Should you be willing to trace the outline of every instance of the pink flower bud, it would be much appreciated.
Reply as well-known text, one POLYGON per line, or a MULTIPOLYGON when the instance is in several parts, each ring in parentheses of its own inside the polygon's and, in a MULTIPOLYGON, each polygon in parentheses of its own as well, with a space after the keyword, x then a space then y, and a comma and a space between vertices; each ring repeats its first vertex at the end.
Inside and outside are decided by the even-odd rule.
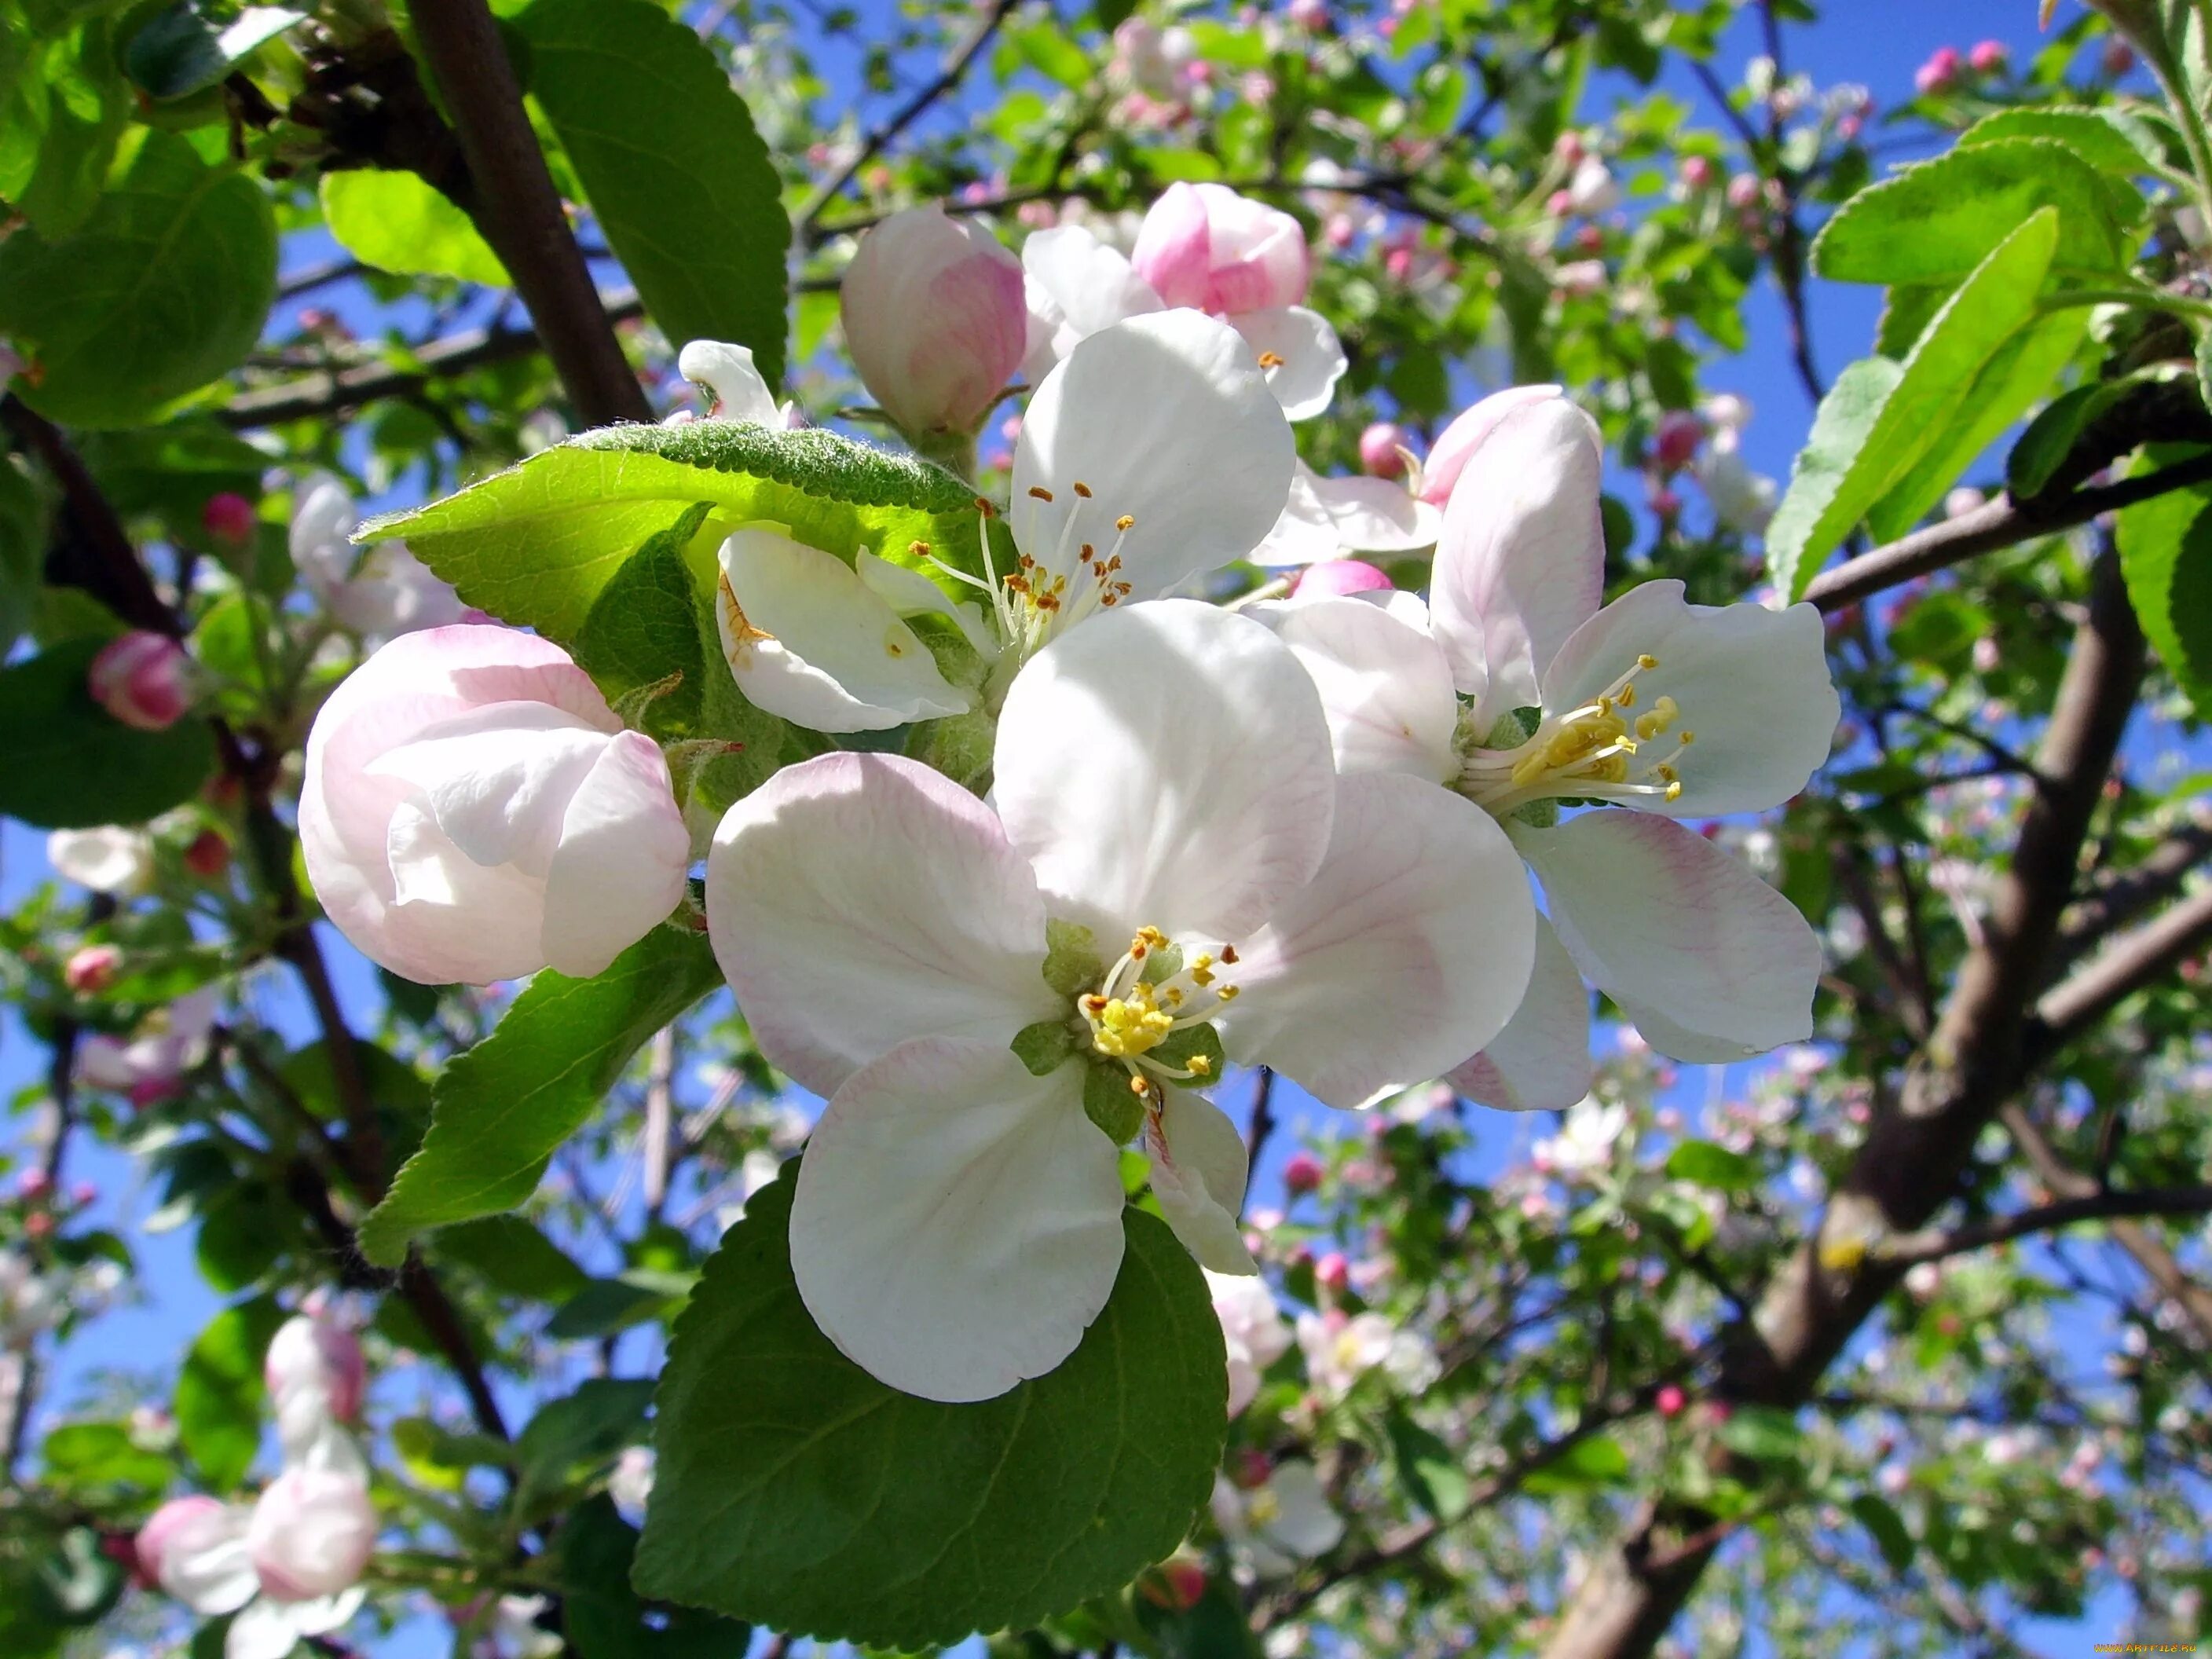
POLYGON ((1313 1192, 1322 1184, 1325 1169, 1319 1158, 1309 1152, 1300 1151, 1286 1160, 1283 1173, 1285 1188, 1294 1195, 1313 1192))
POLYGON ((276 1601, 297 1601, 334 1595, 357 1583, 373 1550, 378 1528, 374 1510, 363 1482, 354 1474, 331 1468, 295 1466, 273 1480, 255 1505, 246 1538, 263 1593, 276 1601))
POLYGON ((1653 461, 1665 471, 1676 471, 1687 465, 1694 457, 1704 437, 1703 423, 1697 416, 1686 410, 1669 410, 1661 417, 1655 433, 1651 452, 1653 461))
POLYGON ((1685 187, 1694 191, 1707 189, 1714 180, 1715 170, 1712 161, 1704 155, 1692 155, 1683 158, 1679 167, 1679 176, 1685 187))
POLYGON ((1292 597, 1327 597, 1389 590, 1393 585, 1386 574, 1370 564, 1348 558, 1324 560, 1307 568, 1292 584, 1292 597))
POLYGON ((1727 187, 1726 198, 1730 207, 1741 210, 1750 209, 1757 204, 1760 195, 1760 182, 1756 175, 1749 173, 1740 173, 1732 176, 1727 187))
POLYGON ((1158 1583, 1156 1588, 1148 1583, 1146 1594, 1157 1603, 1175 1611, 1185 1611, 1195 1605, 1206 1589, 1206 1575, 1203 1563, 1194 1559, 1178 1555, 1159 1565, 1157 1570, 1158 1583))
POLYGON ((134 630, 110 641, 94 659, 87 677, 89 693, 115 720, 141 731, 160 731, 172 726, 189 710, 192 699, 191 662, 182 647, 165 635, 147 630, 134 630))
POLYGON ((72 1202, 77 1207, 88 1206, 96 1201, 99 1196, 99 1188, 90 1182, 80 1182, 73 1186, 70 1195, 72 1202))
POLYGON ((164 1586, 164 1564, 204 1548, 208 1540, 232 1520, 228 1506, 211 1497, 194 1494, 171 1499, 161 1504, 138 1530, 135 1542, 136 1563, 141 1583, 148 1588, 164 1586))
POLYGON ((365 1358, 357 1336, 327 1312, 319 1311, 294 1316, 272 1338, 264 1359, 264 1379, 272 1403, 281 1416, 294 1401, 310 1394, 320 1396, 321 1413, 344 1424, 356 1420, 366 1386, 365 1358))
POLYGON ((64 981, 70 989, 79 995, 94 995, 112 982, 120 967, 123 954, 116 946, 106 945, 82 946, 70 956, 64 969, 64 981))
POLYGON ((2130 45, 2125 40, 2115 38, 2107 41, 2101 54, 2100 69, 2106 76, 2115 79, 2124 76, 2133 70, 2136 61, 2136 55, 2130 45))
POLYGON ((1300 305, 1305 299, 1311 273, 1304 228, 1292 216, 1241 196, 1224 185, 1178 182, 1170 185, 1146 215, 1131 255, 1132 266, 1169 306, 1197 308, 1219 316, 1300 305))
POLYGON ((1672 1418, 1680 1413, 1686 1407, 1686 1397, 1683 1389, 1678 1386, 1671 1383, 1660 1387, 1654 1400, 1656 1408, 1663 1417, 1672 1418))
POLYGON ((1317 1284, 1332 1292, 1341 1292, 1349 1285, 1349 1262, 1341 1252, 1331 1252, 1319 1258, 1316 1264, 1315 1273, 1317 1284))
POLYGON ((1373 477, 1394 479, 1403 476, 1407 469, 1404 452, 1411 447, 1404 428, 1394 422, 1380 422, 1369 425, 1359 436, 1358 447, 1363 470, 1373 477))
POLYGON ((1578 165, 1587 153, 1586 146, 1579 133, 1572 130, 1561 131, 1554 142, 1553 155, 1569 168, 1578 165))
POLYGON ((1248 1447, 1241 1450, 1237 1456, 1233 1477, 1237 1484, 1248 1489, 1256 1489, 1267 1482, 1272 1473, 1272 1464, 1267 1454, 1256 1449, 1248 1447))
POLYGON ((2008 63, 2008 52, 2004 44, 1996 40, 1984 40, 1976 44, 1972 49, 1968 58, 1969 65, 1977 75, 1991 75, 2002 71, 2008 63))
POLYGON ((884 410, 908 434, 973 431, 1023 359, 1029 323, 1021 263, 979 223, 949 217, 936 204, 895 213, 865 234, 841 286, 841 313, 848 349, 863 380, 884 410))
POLYGON ((1961 66, 1960 55, 1954 47, 1947 46, 1939 48, 1916 70, 1914 79, 1917 90, 1923 96, 1938 94, 1949 91, 1956 84, 1961 66))
POLYGON ((216 546, 227 550, 241 550, 252 545, 257 535, 258 520, 252 503, 236 493, 223 491, 210 497, 203 510, 203 527, 216 546))
POLYGON ((459 624, 405 634, 377 651, 324 704, 309 736, 298 817, 307 874, 332 923, 374 962, 417 982, 484 984, 550 967, 574 978, 595 975, 681 902, 690 859, 690 839, 659 747, 647 735, 625 729, 589 678, 551 641, 501 627, 459 624))
POLYGON ((1659 518, 1670 521, 1680 517, 1683 506, 1682 499, 1674 490, 1662 487, 1652 492, 1650 497, 1650 510, 1659 518))
POLYGON ((17 1180, 17 1190, 20 1196, 27 1200, 36 1201, 43 1199, 52 1192, 53 1183, 52 1178, 43 1169, 34 1167, 23 1171, 17 1180))
POLYGON ((1547 199, 1547 213, 1553 217, 1565 217, 1571 211, 1573 201, 1571 192, 1565 189, 1553 191, 1547 199))
POLYGON ((1347 214, 1339 212, 1329 216, 1323 224, 1323 240, 1331 249, 1340 252, 1349 248, 1356 239, 1357 227, 1353 219, 1347 214))
POLYGON ((230 860, 229 844, 219 831, 210 829, 202 830, 185 848, 181 860, 190 872, 204 879, 214 879, 228 869, 230 860))
POLYGON ((51 1212, 44 1210, 38 1210, 27 1214, 21 1224, 25 1237, 33 1241, 40 1241, 51 1237, 54 1230, 54 1219, 51 1212))

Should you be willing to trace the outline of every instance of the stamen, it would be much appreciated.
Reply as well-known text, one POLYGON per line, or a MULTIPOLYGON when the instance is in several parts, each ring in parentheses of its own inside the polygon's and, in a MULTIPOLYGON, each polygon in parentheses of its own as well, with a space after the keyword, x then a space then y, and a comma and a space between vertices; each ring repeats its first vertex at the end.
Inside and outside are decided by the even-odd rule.
POLYGON ((1073 492, 1080 498, 1086 500, 1092 498, 1093 492, 1087 484, 1080 481, 1075 481, 1072 486, 1073 492))
POLYGON ((1262 351, 1259 356, 1258 361, 1264 372, 1284 367, 1286 360, 1279 355, 1272 351, 1262 351))
POLYGON ((1031 486, 1027 492, 1029 496, 1048 504, 1053 502, 1055 499, 1052 491, 1042 486, 1031 486))

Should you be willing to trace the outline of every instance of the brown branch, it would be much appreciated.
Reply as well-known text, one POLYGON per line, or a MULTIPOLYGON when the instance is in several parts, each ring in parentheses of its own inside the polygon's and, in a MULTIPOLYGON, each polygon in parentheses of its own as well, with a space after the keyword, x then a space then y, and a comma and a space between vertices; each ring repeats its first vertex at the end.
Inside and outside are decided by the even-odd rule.
POLYGON ((2103 943, 2113 930, 2173 895, 2195 869, 2212 856, 2212 812, 2201 814, 2160 842, 2132 868, 2104 879, 2067 915, 2057 946, 2057 967, 2066 967, 2103 943))
POLYGON ((88 590, 130 625, 181 639, 184 626, 160 597, 121 522, 89 471, 58 428, 10 393, 0 401, 0 420, 51 473, 61 492, 63 520, 58 532, 90 555, 88 566, 76 573, 88 590))
POLYGON ((1020 0, 994 0, 988 9, 980 13, 938 76, 921 88, 889 118, 866 136, 856 153, 836 175, 822 185, 795 217, 793 232, 803 243, 825 207, 843 192, 862 169, 940 99, 957 88, 974 61, 1018 4, 1020 0))
MULTIPOLYGON (((1920 1229, 1952 1194, 1978 1136, 2026 1079, 2032 1063, 2030 1007, 2054 949, 2094 810, 2142 685, 2146 649, 2109 547, 2093 567, 2091 596, 2036 759, 2040 784, 2025 814, 2011 862, 1996 885, 1983 943, 1967 954, 1936 1025, 1908 1071, 1897 1103, 1879 1114, 1814 1236, 1802 1243, 1770 1282, 1751 1320, 1732 1323, 1723 1340, 1718 1398, 1792 1409, 1811 1396, 1823 1372, 1896 1284, 1904 1269, 1872 1255, 1868 1242, 1920 1229)), ((1713 1547, 1660 1553, 1666 1541, 1695 1535, 1714 1518, 1687 1504, 1649 1499, 1571 1599, 1546 1650, 1548 1659, 1623 1659, 1650 1653, 1698 1582, 1713 1547)))
POLYGON ((2037 1005, 2034 1026, 2029 1034, 2031 1057, 2037 1060, 2093 1025, 2127 995, 2164 976, 2212 939, 2212 888, 2175 904, 2152 921, 2117 940, 2045 995, 2037 1005))
POLYGON ((2212 454, 2174 465, 2150 475, 2057 497, 2017 502, 2008 494, 1970 513, 1918 530, 1820 574, 1803 596, 1825 613, 1838 611, 1871 595, 1984 552, 2005 548, 2086 523, 2098 516, 2174 490, 2212 481, 2212 454))
POLYGON ((1870 1255, 1891 1266, 1910 1266, 1976 1251, 2034 1234, 2061 1230, 2087 1221, 2160 1216, 2193 1216, 2212 1212, 2212 1186, 2137 1190, 2092 1192, 1993 1220, 1946 1231, 1939 1229, 1893 1237, 1876 1245, 1870 1255))
POLYGON ((477 224, 510 274, 580 418, 589 426, 652 419, 650 406, 611 325, 523 106, 521 93, 492 15, 483 0, 440 0, 410 13, 428 67, 454 124, 472 181, 477 224))
POLYGON ((1246 1139, 1249 1171, 1256 1171, 1266 1146, 1276 1125, 1271 1102, 1275 1073, 1271 1067, 1261 1066, 1255 1073, 1251 1110, 1246 1139))

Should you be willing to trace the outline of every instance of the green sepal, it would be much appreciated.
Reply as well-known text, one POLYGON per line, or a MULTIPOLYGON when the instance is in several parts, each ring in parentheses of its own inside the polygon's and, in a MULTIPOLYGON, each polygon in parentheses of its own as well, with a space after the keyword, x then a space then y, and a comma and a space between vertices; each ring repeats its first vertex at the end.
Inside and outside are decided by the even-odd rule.
POLYGON ((684 682, 685 676, 680 670, 648 683, 636 686, 610 700, 610 708, 629 730, 641 732, 645 730, 645 713, 653 703, 679 689, 684 682))
POLYGON ((1098 1062, 1087 1067, 1084 1087, 1084 1107, 1087 1116, 1116 1146, 1130 1141, 1137 1135, 1144 1121, 1145 1101, 1132 1090, 1132 1076, 1124 1067, 1108 1062, 1098 1062))
POLYGON ((1104 974, 1105 963, 1097 951, 1093 931, 1079 924, 1048 918, 1047 924, 1047 952, 1042 973, 1048 987, 1061 995, 1073 997, 1096 988, 1104 974))
POLYGON ((1068 1021, 1063 1019, 1036 1022, 1019 1030, 1009 1047, 1033 1076, 1046 1077, 1066 1062, 1075 1053, 1076 1038, 1068 1021))
POLYGON ((1516 749, 1534 735, 1541 720, 1541 710, 1534 707, 1509 711, 1501 714, 1484 739, 1481 747, 1504 750, 1516 749))
POLYGON ((1139 977, 1146 983, 1158 986, 1183 970, 1184 955, 1180 945, 1170 944, 1147 952, 1139 977))
POLYGON ((1507 820, 1538 829, 1550 829, 1557 824, 1563 802, 1556 798, 1546 798, 1528 802, 1507 815, 1507 820))
POLYGON ((1205 1088, 1219 1080, 1226 1060, 1220 1040, 1212 1024, 1204 1023, 1172 1031, 1165 1040, 1150 1052, 1146 1057, 1172 1069, 1197 1071, 1191 1064, 1194 1058, 1202 1060, 1206 1068, 1188 1079, 1170 1079, 1170 1082, 1184 1088, 1205 1088))

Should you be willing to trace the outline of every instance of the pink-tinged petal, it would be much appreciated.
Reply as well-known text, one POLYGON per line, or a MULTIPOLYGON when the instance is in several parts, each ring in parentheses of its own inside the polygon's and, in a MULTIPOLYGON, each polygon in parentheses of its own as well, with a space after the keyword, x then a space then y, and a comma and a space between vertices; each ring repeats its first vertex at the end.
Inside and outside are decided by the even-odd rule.
POLYGON ((814 1131, 801 1164, 791 1221, 792 1263, 801 1297, 822 1330, 848 1357, 891 1388, 954 1403, 988 1399, 1055 1368, 1073 1352, 1111 1294, 1124 1249, 1118 1152, 1082 1111, 1079 1067, 1037 1079, 1001 1044, 935 1036, 906 1042, 845 1081, 814 1131))
POLYGON ((392 811, 383 858, 393 890, 373 938, 348 937, 381 966, 418 982, 483 984, 526 975, 544 965, 541 941, 545 880, 508 865, 480 865, 466 857, 425 810, 404 801, 392 811))
POLYGON ((1293 422, 1307 419, 1326 411, 1336 385, 1348 368, 1348 359, 1333 327, 1316 313, 1302 307, 1289 306, 1261 309, 1228 310, 1225 316, 1253 350, 1285 416, 1293 422))
POLYGON ((1205 1269, 1217 1273, 1255 1275, 1259 1270, 1243 1239, 1238 1221, 1249 1173, 1248 1152, 1242 1135, 1224 1113, 1201 1095, 1170 1088, 1156 1121, 1147 1124, 1145 1146, 1152 1161, 1151 1182, 1163 1213, 1180 1241, 1205 1269))
POLYGON ((1564 396, 1564 388, 1556 385, 1532 385, 1509 388, 1486 398, 1457 416, 1438 438, 1422 469, 1421 493, 1424 499, 1440 508, 1447 503, 1466 465, 1506 416, 1524 406, 1564 396))
POLYGON ((1370 564, 1348 558, 1332 558, 1316 563, 1302 572, 1293 585, 1291 596, 1295 599, 1349 596, 1365 592, 1390 591, 1393 584, 1388 574, 1370 564))
POLYGON ((1453 739, 1460 713, 1449 669, 1434 641, 1419 626, 1365 599, 1341 598, 1295 602, 1271 609, 1267 619, 1313 679, 1328 720, 1337 768, 1341 773, 1402 772, 1437 784, 1450 781, 1460 769, 1453 739))
POLYGON ((1735 857, 1680 823, 1650 814, 1610 808, 1588 811, 1547 830, 1515 826, 1511 836, 1543 884, 1553 922, 1583 975, 1615 1000, 1656 1048, 1676 1059, 1699 1064, 1741 1060, 1811 1036, 1813 1000, 1823 959, 1819 940, 1795 907, 1735 857))
POLYGON ((300 1642, 301 1635, 289 1604, 261 1598, 246 1606, 232 1621, 224 1638, 224 1659, 287 1659, 300 1642))
POLYGON ((571 977, 588 978, 605 969, 622 951, 669 915, 683 900, 690 859, 689 832, 675 799, 666 763, 658 745, 640 732, 624 732, 604 746, 597 761, 568 803, 546 885, 543 945, 548 966, 571 977))
POLYGON ((1069 1012, 1042 981, 1046 912, 1031 873, 988 807, 932 769, 899 757, 841 752, 788 767, 733 806, 718 828, 706 871, 706 904, 713 946, 764 1055, 806 1088, 826 1098, 858 1069, 911 1037, 946 1034, 1005 1048, 1024 1025, 1069 1012))
POLYGON ((1590 1052, 1590 995, 1580 973, 1547 919, 1538 915, 1534 968, 1526 995, 1504 1029, 1479 1054, 1446 1075, 1455 1091, 1480 1104, 1507 1110, 1566 1110, 1588 1094, 1594 1072, 1590 1052))
POLYGON ((1170 185, 1146 212, 1129 262, 1137 276, 1152 288, 1167 306, 1206 310, 1210 294, 1212 240, 1205 198, 1193 184, 1180 180, 1170 185))
POLYGON ((1604 545, 1599 497, 1603 459, 1596 428, 1587 415, 1564 398, 1547 398, 1507 411, 1470 459, 1450 499, 1436 558, 1431 602, 1436 635, 1469 691, 1480 676, 1486 705, 1477 719, 1538 703, 1543 676, 1565 640, 1596 611, 1603 592, 1604 545))
POLYGON ((1025 665, 1007 692, 996 737, 994 796, 1009 838, 1032 862, 1053 915, 1098 929, 1109 957, 1139 926, 1232 943, 1245 937, 1314 874, 1327 848, 1335 788, 1328 727, 1313 684, 1293 654, 1260 623, 1191 600, 1165 600, 1109 612, 1066 634, 1025 665))
POLYGON ((1085 565, 1118 556, 1133 599, 1156 597, 1191 575, 1245 558, 1266 537, 1282 513, 1295 460, 1295 440, 1248 346, 1227 325, 1192 312, 1176 311, 1123 322, 1085 339, 1047 377, 1027 408, 1016 446, 1009 523, 1016 544, 1050 574, 1069 577, 1072 591, 1092 585, 1085 565))
POLYGON ((1035 384, 1081 341, 1114 324, 1164 309, 1161 298, 1133 270, 1127 258, 1081 227, 1065 227, 1036 232, 1025 240, 1022 252, 1026 301, 1030 316, 1028 353, 1023 368, 1035 384))
POLYGON ((1441 514, 1392 481, 1364 477, 1324 477, 1300 462, 1296 468, 1283 513, 1264 544, 1252 553, 1253 562, 1267 567, 1334 562, 1349 550, 1388 553, 1410 551, 1435 544, 1441 531, 1441 514))
POLYGON ((1679 580, 1645 582, 1609 605, 1570 636, 1545 678, 1543 707, 1564 713, 1602 693, 1647 653, 1658 665, 1636 673, 1634 711, 1650 712, 1662 696, 1672 698, 1679 711, 1670 729, 1644 744, 1637 765, 1673 749, 1685 731, 1696 738, 1673 762, 1684 788, 1671 805, 1650 797, 1653 809, 1677 817, 1706 817, 1770 809, 1796 795, 1828 756, 1841 710, 1825 655, 1825 635, 1820 614, 1805 603, 1777 611, 1747 603, 1715 608, 1687 604, 1679 580))
POLYGON ((512 864, 540 878, 549 868, 559 840, 562 811, 607 745, 606 733, 544 702, 514 702, 475 708, 429 726, 413 740, 386 752, 368 765, 373 775, 404 780, 448 840, 468 860, 481 865, 512 864))
POLYGON ((1028 320, 1022 263, 978 223, 949 217, 935 203, 891 214, 865 234, 841 283, 841 318, 854 364, 881 407, 908 434, 973 430, 1024 355, 1028 320))
POLYGON ((224 1504, 212 1498, 197 1495, 173 1499, 159 1507, 139 1533, 137 1547, 140 1565, 149 1577, 194 1613, 210 1618, 234 1611, 252 1598, 259 1587, 246 1537, 252 1512, 248 1505, 224 1504))
POLYGON ((1522 1000, 1531 973, 1535 910, 1513 847, 1493 818, 1462 796, 1416 779, 1385 773, 1342 778, 1328 857, 1310 884, 1280 907, 1268 927, 1252 939, 1233 972, 1242 993, 1219 1023, 1224 1045, 1234 1060, 1273 1066, 1330 1106, 1355 1110, 1384 1094, 1436 1078, 1495 1038, 1522 1000))

